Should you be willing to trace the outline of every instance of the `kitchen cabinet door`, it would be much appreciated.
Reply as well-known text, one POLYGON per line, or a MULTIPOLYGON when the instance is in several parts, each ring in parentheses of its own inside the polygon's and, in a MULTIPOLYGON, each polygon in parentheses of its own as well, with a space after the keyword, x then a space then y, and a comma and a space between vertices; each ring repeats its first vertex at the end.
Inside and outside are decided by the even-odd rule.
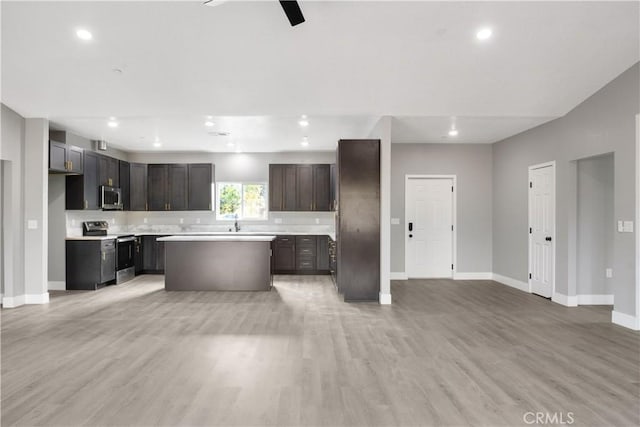
POLYGON ((156 260, 157 254, 156 243, 156 236, 142 236, 142 247, 143 271, 156 271, 156 260))
POLYGON ((319 164, 317 165, 313 165, 313 211, 330 211, 330 166, 327 164, 319 164))
POLYGON ((69 166, 68 172, 82 175, 83 171, 84 149, 74 146, 67 146, 67 158, 69 166))
POLYGON ((54 141, 49 141, 49 171, 54 172, 67 172, 67 147, 65 143, 54 141))
POLYGON ((274 271, 285 272, 293 272, 296 268, 295 264, 296 260, 295 245, 295 236, 279 236, 274 240, 273 249, 273 267, 274 271))
POLYGON ((167 165, 159 164, 149 164, 147 167, 148 184, 147 185, 147 192, 148 210, 153 211, 161 211, 168 210, 167 193, 168 169, 167 165))
POLYGON ((297 201, 296 205, 297 211, 313 211, 313 165, 298 165, 296 169, 296 185, 297 201))
POLYGON ((109 186, 108 167, 108 157, 98 154, 99 174, 98 186, 109 186))
POLYGON ((284 184, 284 165, 276 164, 269 164, 269 211, 282 211, 283 209, 285 185, 284 184))
POLYGON ((297 205, 298 207, 297 197, 298 193, 297 170, 297 165, 283 165, 283 177, 284 181, 283 200, 283 211, 294 211, 298 210, 297 205))
POLYGON ((129 176, 130 182, 129 186, 130 208, 131 211, 143 211, 147 210, 147 164, 131 163, 129 176))
POLYGON ((96 153, 89 151, 83 153, 83 175, 70 175, 66 176, 65 202, 65 208, 68 210, 95 210, 99 209, 99 193, 98 189, 99 171, 99 157, 96 153))
POLYGON ((336 184, 337 186, 336 165, 331 163, 330 168, 330 211, 336 211, 337 205, 337 197, 336 184))
POLYGON ((165 243, 156 241, 156 270, 163 273, 165 268, 165 243))
POLYGON ((188 164, 188 210, 212 210, 212 164, 188 164))
POLYGON ((168 164, 168 187, 169 191, 168 196, 168 210, 176 211, 187 210, 188 206, 188 166, 185 164, 168 164))
POLYGON ((119 169, 118 160, 114 158, 102 155, 99 155, 99 185, 114 187, 119 187, 119 169))
POLYGON ((324 271, 329 270, 329 236, 318 236, 317 239, 316 262, 316 269, 324 271))
POLYGON ((120 187, 123 206, 123 210, 127 211, 130 210, 130 163, 123 161, 118 161, 119 169, 119 183, 120 187))

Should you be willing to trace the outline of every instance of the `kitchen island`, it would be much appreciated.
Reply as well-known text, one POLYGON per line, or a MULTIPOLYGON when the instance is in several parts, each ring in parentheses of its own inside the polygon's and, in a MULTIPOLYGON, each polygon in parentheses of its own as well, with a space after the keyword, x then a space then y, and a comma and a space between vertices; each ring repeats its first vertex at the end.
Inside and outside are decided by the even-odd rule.
POLYGON ((182 235, 162 237, 156 240, 165 243, 165 290, 170 291, 270 291, 272 282, 271 275, 271 242, 277 237, 272 235, 226 235, 190 236, 182 235))

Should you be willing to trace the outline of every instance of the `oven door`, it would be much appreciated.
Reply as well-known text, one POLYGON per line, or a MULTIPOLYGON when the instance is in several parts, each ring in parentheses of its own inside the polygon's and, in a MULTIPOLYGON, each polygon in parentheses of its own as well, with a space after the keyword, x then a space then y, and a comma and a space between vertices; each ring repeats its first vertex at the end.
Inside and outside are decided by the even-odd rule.
POLYGON ((117 239, 117 270, 119 271, 134 266, 134 262, 135 238, 133 237, 127 237, 129 238, 117 239))

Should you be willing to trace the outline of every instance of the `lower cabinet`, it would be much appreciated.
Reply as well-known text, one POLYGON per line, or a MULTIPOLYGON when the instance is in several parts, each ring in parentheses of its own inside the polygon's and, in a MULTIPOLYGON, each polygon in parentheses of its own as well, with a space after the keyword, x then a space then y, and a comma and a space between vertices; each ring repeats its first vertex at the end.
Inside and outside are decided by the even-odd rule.
POLYGON ((272 269, 274 274, 330 274, 329 263, 329 252, 328 237, 323 235, 284 235, 277 236, 272 245, 272 269))
POLYGON ((142 238, 142 248, 143 256, 142 254, 143 263, 142 270, 146 273, 153 273, 160 274, 164 273, 164 267, 165 263, 164 256, 164 242, 158 242, 157 239, 166 236, 144 235, 142 238))
POLYGON ((116 243, 115 239, 108 239, 104 240, 70 240, 66 241, 66 290, 95 290, 100 287, 108 284, 115 283, 116 275, 116 243))

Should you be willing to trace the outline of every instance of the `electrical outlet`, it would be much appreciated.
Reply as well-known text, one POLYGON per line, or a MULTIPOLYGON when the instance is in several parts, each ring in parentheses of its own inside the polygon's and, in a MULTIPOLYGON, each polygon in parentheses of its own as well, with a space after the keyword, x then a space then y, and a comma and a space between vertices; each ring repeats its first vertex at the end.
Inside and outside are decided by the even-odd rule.
POLYGON ((277 224, 282 224, 282 218, 274 218, 274 223, 277 224))
POLYGON ((76 221, 77 220, 73 219, 71 221, 71 226, 75 226, 76 225, 76 221))
POLYGON ((196 218, 196 224, 200 224, 201 222, 200 218, 196 218))
POLYGON ((316 224, 320 224, 320 219, 319 218, 315 218, 315 222, 316 224))
POLYGON ((179 221, 180 224, 184 224, 184 218, 180 218, 179 221))
POLYGON ((143 223, 146 224, 148 223, 148 218, 144 217, 146 218, 143 218, 143 223))
POLYGON ((28 220, 27 223, 27 228, 30 229, 37 229, 38 227, 38 221, 36 220, 28 220))
POLYGON ((612 278, 613 276, 613 272, 612 268, 606 268, 605 272, 606 278, 612 278))
POLYGON ((625 221, 624 220, 623 225, 624 232, 633 233, 633 228, 634 230, 633 224, 634 226, 633 221, 625 221))
POLYGON ((115 225, 116 221, 115 222, 115 218, 111 218, 111 224, 114 225, 115 225))

